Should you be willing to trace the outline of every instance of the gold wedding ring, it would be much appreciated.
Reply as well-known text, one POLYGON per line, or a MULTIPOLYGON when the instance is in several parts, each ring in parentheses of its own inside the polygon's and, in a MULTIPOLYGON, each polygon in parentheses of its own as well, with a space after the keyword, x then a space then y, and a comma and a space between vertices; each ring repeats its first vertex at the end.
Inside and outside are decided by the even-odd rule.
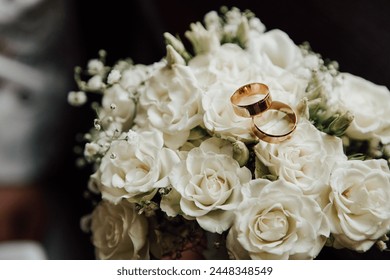
POLYGON ((261 140, 270 143, 279 143, 290 138, 297 125, 298 118, 294 110, 287 104, 277 101, 272 101, 269 89, 267 85, 260 83, 250 83, 241 87, 234 92, 230 99, 235 113, 240 116, 245 117, 252 117, 252 132, 261 140), (280 134, 271 132, 265 129, 267 124, 276 125, 283 120, 287 120, 288 124, 287 130, 284 128, 280 134), (269 112, 277 114, 276 118, 266 118, 269 112), (262 121, 265 125, 263 127, 257 124, 262 121), (280 118, 280 114, 284 115, 280 118))
POLYGON ((293 109, 288 105, 284 103, 278 101, 274 101, 271 105, 268 110, 275 110, 285 114, 283 118, 288 120, 290 126, 287 131, 285 131, 279 134, 275 134, 264 131, 256 122, 262 118, 264 118, 264 114, 260 114, 253 117, 252 122, 252 132, 261 140, 270 143, 279 143, 285 141, 291 137, 293 132, 296 128, 298 120, 297 116, 293 109))
POLYGON ((267 85, 260 83, 251 83, 241 87, 234 92, 230 99, 233 106, 234 112, 238 115, 244 117, 252 117, 261 113, 269 109, 272 103, 272 101, 269 90, 267 85))

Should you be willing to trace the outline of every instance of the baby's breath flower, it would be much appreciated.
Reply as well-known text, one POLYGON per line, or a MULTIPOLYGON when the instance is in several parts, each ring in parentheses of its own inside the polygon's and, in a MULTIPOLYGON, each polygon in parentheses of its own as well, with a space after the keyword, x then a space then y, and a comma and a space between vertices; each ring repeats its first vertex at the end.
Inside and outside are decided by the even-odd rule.
POLYGON ((88 89, 92 91, 99 91, 103 89, 104 85, 103 80, 102 82, 102 77, 100 75, 96 75, 94 76, 88 80, 87 85, 88 89))
POLYGON ((120 78, 121 78, 121 74, 119 70, 113 69, 115 70, 112 70, 109 74, 107 79, 107 83, 111 85, 115 83, 119 82, 120 78))
POLYGON ((84 153, 85 157, 90 158, 91 158, 98 154, 100 150, 101 147, 96 143, 87 143, 85 146, 84 153))
POLYGON ((100 74, 104 70, 104 66, 103 62, 97 59, 93 59, 88 62, 87 70, 88 68, 88 73, 92 75, 100 74))
POLYGON ((138 133, 137 133, 134 131, 133 130, 129 130, 126 134, 126 139, 129 143, 136 142, 138 141, 139 137, 138 133))
POLYGON ((85 92, 81 91, 70 91, 68 95, 68 103, 73 106, 80 106, 86 103, 87 99, 85 92))

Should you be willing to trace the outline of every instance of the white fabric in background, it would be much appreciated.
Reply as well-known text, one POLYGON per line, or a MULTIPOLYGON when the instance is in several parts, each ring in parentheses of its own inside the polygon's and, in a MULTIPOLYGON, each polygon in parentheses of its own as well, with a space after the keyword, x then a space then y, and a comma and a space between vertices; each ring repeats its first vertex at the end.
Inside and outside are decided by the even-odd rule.
POLYGON ((41 244, 33 241, 8 241, 6 242, 0 242, 0 260, 46 260, 47 258, 46 253, 44 249, 41 244))

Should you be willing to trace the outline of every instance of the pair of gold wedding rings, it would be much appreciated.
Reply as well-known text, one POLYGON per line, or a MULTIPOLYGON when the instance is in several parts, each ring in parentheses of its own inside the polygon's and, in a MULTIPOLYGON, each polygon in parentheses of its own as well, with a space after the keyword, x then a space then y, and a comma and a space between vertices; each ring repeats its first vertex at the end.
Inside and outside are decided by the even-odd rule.
POLYGON ((279 143, 290 138, 297 125, 298 119, 296 114, 290 106, 281 102, 272 100, 268 86, 262 83, 250 83, 241 87, 234 92, 230 99, 235 113, 240 116, 248 118, 252 118, 252 132, 261 140, 270 143, 279 143), (265 112, 275 111, 282 114, 284 119, 288 121, 287 131, 285 128, 281 133, 268 132, 258 123, 266 123, 272 120, 265 116, 265 112))

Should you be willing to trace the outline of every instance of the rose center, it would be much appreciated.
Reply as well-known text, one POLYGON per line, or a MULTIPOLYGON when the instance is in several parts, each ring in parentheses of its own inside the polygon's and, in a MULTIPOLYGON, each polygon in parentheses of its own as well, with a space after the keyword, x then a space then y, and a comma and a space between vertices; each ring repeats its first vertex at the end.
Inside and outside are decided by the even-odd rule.
POLYGON ((227 188, 225 179, 215 174, 211 175, 205 175, 200 182, 199 187, 196 191, 194 196, 198 202, 204 205, 209 206, 214 204, 219 201, 222 202, 226 200, 228 196, 227 188))
POLYGON ((137 182, 138 180, 142 180, 150 170, 150 167, 145 164, 146 163, 140 162, 135 162, 136 166, 130 170, 126 173, 126 180, 130 182, 137 182))
POLYGON ((285 215, 280 211, 275 211, 273 212, 269 212, 259 217, 256 222, 256 231, 258 236, 262 239, 268 241, 274 241, 279 240, 285 236, 288 230, 288 221, 285 215))
POLYGON ((351 194, 351 189, 349 188, 345 190, 342 192, 342 194, 345 198, 349 198, 351 194))
POLYGON ((210 176, 208 176, 206 182, 208 183, 206 183, 208 191, 211 194, 216 194, 220 193, 222 187, 225 183, 225 180, 222 178, 218 176, 214 175, 210 176))

